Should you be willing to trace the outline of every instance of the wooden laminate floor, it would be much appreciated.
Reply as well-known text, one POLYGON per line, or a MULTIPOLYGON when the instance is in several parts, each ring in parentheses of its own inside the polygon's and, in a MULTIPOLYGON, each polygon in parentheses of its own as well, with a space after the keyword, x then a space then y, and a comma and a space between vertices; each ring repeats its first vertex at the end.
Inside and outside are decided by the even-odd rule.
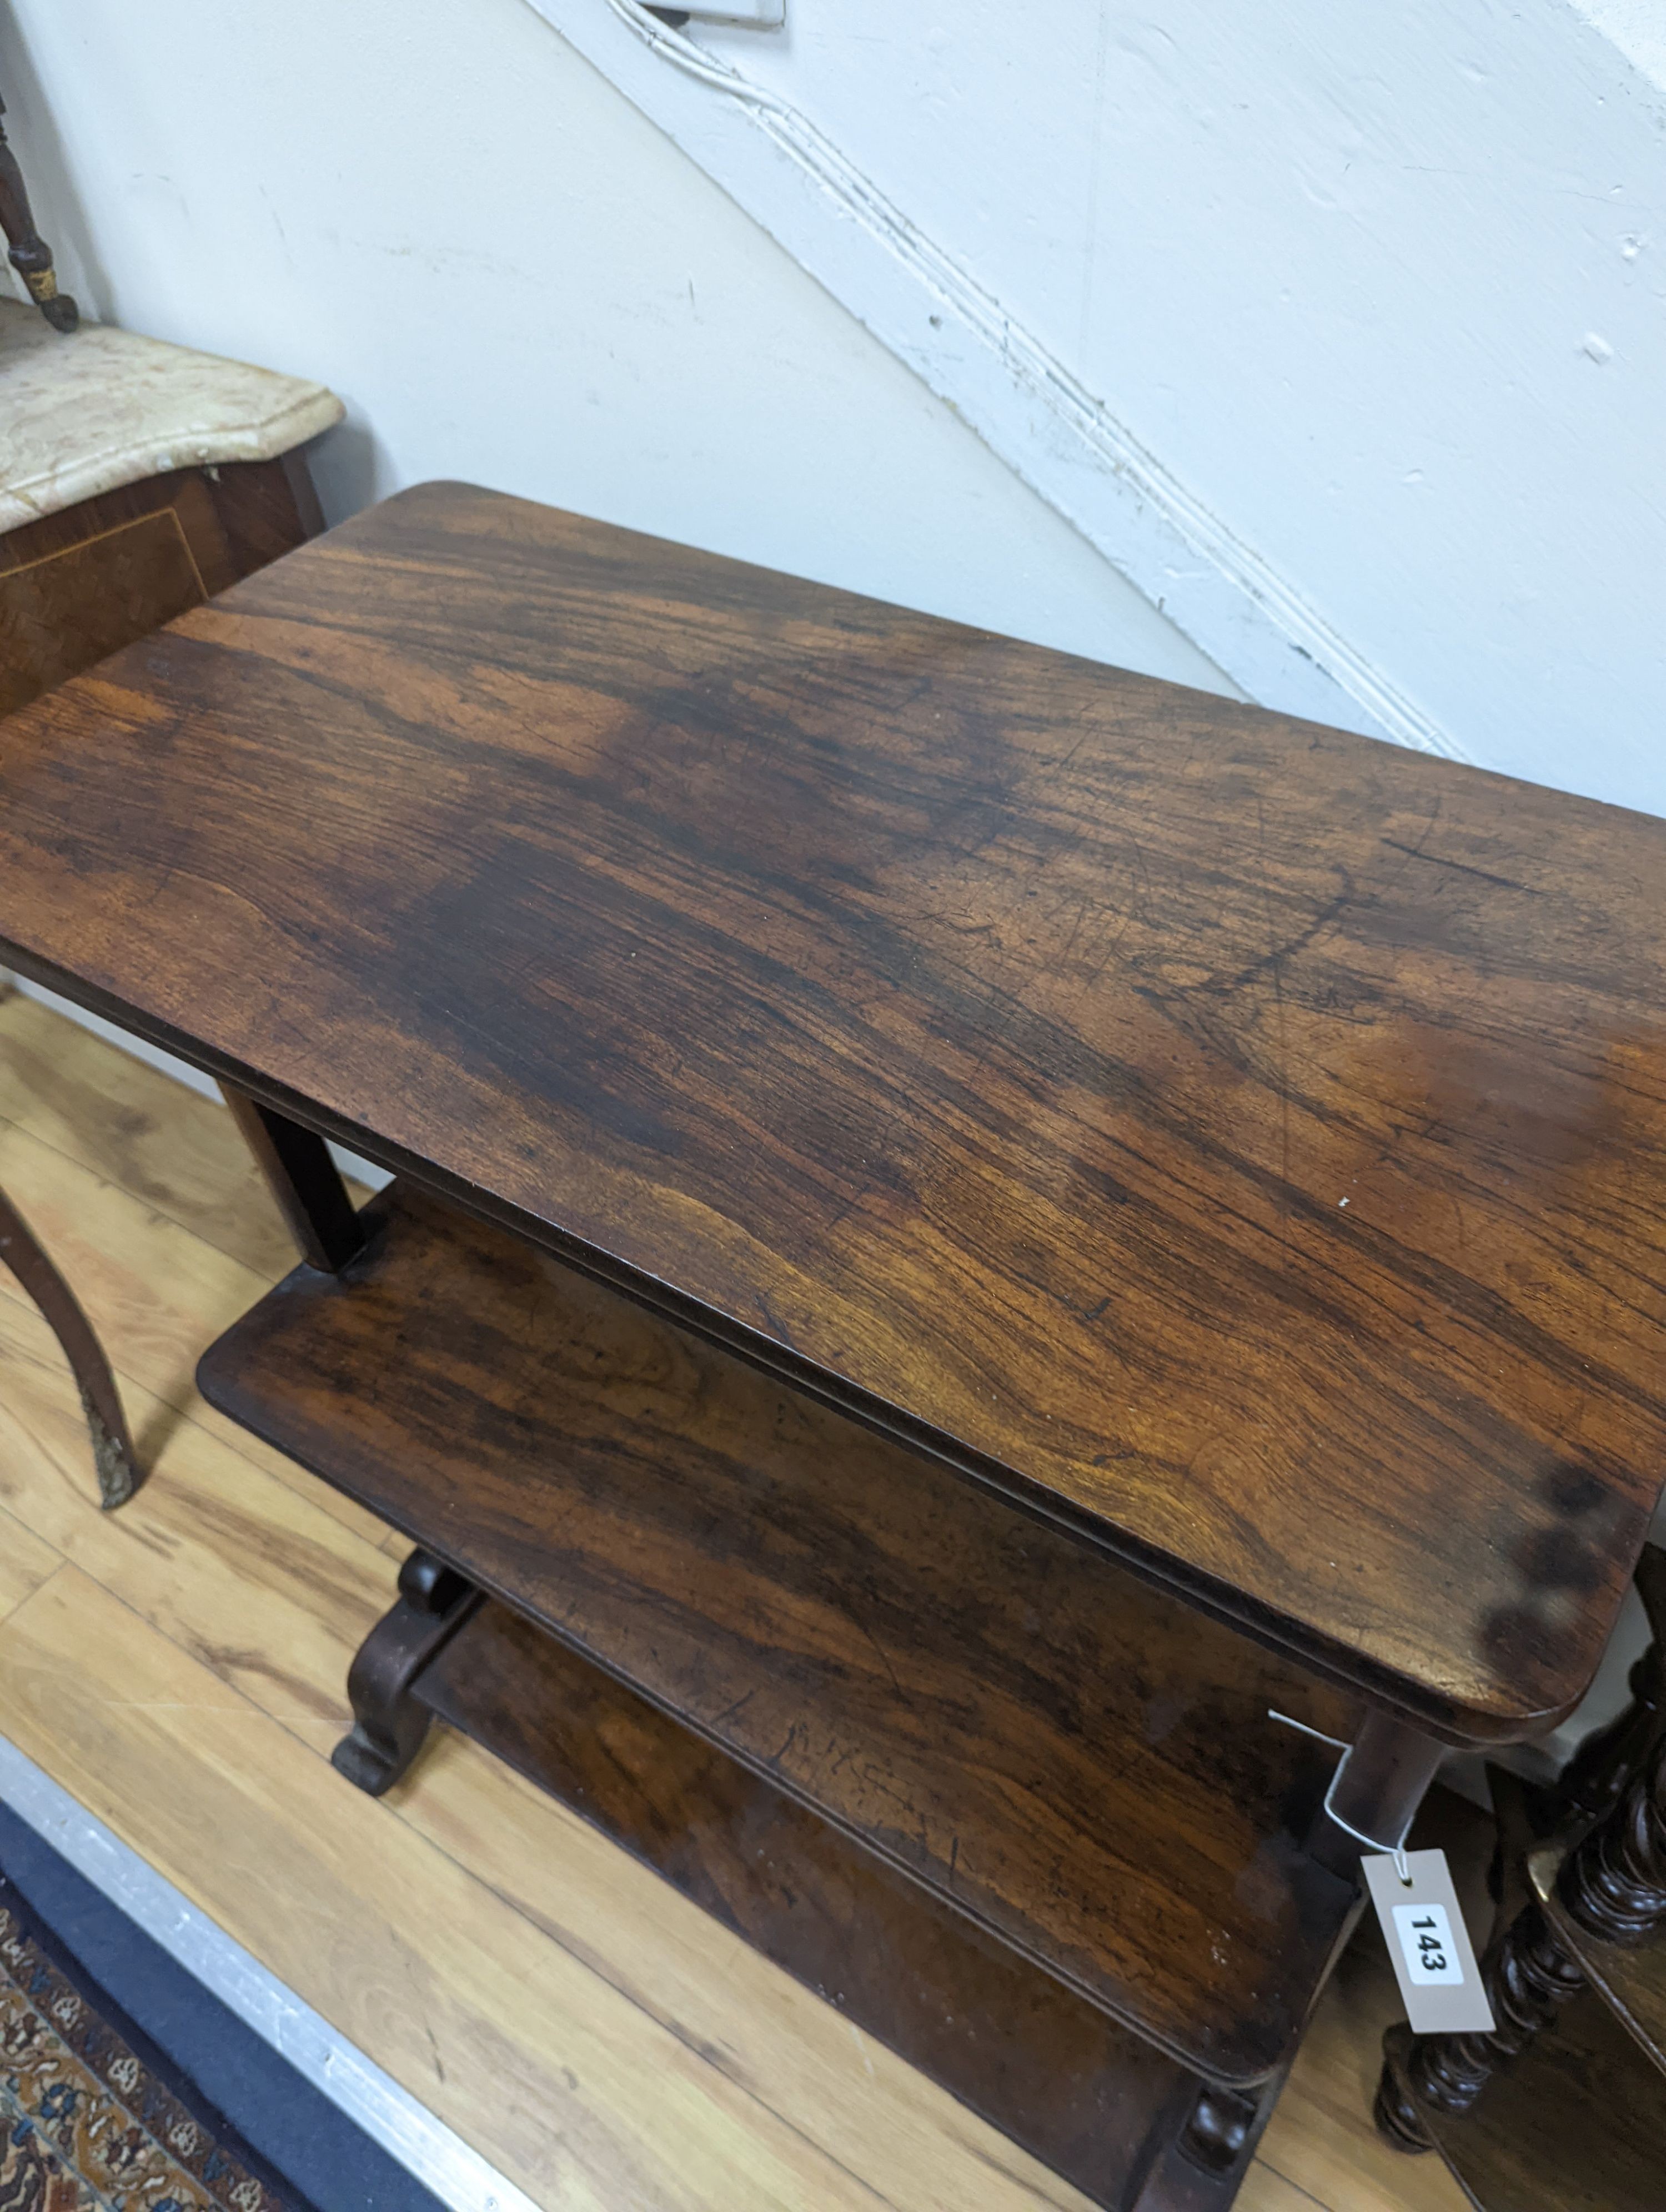
MULTIPOLYGON (((0 1003, 0 1179, 72 1280, 119 1369, 151 1482, 116 1516, 98 1513, 77 1401, 52 1339, 0 1270, 0 1730, 538 2203, 569 2212, 1087 2212, 1085 2200, 595 1835, 464 1741, 441 1735, 401 1790, 376 1804, 339 1781, 326 1756, 346 1722, 343 1686, 351 1651, 392 1597, 400 1539, 206 1407, 191 1382, 203 1346, 292 1263, 283 1229, 224 1110, 24 998, 0 1003)), ((1403 2160, 1377 2143, 1367 2117, 1382 2026, 1395 2012, 1392 1986, 1369 1930, 1332 1986, 1238 2201, 1245 2212, 1458 2212, 1459 2193, 1432 2160, 1403 2160)))

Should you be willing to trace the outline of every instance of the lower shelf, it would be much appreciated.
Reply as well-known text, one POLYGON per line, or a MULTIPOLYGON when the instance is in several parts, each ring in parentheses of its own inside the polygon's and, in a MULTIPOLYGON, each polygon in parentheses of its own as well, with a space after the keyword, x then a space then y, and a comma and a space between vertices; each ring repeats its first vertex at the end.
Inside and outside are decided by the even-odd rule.
POLYGON ((1211 2087, 895 1869, 504 1607, 488 1601, 416 1675, 409 1694, 427 1711, 471 1736, 565 1804, 794 1977, 1101 2204, 1123 2212, 1215 2212, 1230 2204, 1279 2087, 1276 2080, 1250 2096, 1211 2087))

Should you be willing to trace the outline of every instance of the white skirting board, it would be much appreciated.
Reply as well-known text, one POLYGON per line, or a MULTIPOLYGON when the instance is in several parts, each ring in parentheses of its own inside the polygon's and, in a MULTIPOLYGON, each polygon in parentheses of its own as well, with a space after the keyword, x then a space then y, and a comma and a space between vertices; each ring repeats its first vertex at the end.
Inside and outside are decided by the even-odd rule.
POLYGON ((533 2202, 322 2018, 16 1747, 0 1736, 0 1800, 389 2154, 454 2212, 538 2212, 533 2202))

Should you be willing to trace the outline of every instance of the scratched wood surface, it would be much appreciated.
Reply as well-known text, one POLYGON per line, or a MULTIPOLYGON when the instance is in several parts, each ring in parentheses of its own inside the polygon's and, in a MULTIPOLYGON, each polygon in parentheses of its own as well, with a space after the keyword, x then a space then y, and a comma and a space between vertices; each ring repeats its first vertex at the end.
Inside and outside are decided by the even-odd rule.
POLYGON ((367 1208, 370 1246, 339 1279, 301 1267, 206 1352, 198 1378, 210 1403, 428 1547, 1102 2006, 1213 2079, 1255 2083, 1286 2059, 1331 1961, 1353 1893, 1301 1849, 1336 1761, 1334 1751, 1270 1714, 1345 1741, 1358 1727, 1358 1704, 1049 1528, 489 1225, 399 1182, 367 1208))
MULTIPOLYGON (((1086 2212, 1085 2201, 596 1832, 470 1743, 446 1733, 395 1796, 375 1804, 341 1784, 326 1755, 347 1719, 342 1690, 351 1650, 391 1598, 404 1539, 204 1406, 189 1382, 199 1347, 289 1265, 283 1231, 224 1111, 24 999, 0 1005, 0 1182, 27 1176, 28 1201, 109 1346, 156 1472, 134 1505, 111 1517, 96 1511, 74 1385, 39 1316, 0 1284, 0 1728, 542 2204, 648 2212, 874 2207, 890 2212, 1086 2212)), ((1237 2205, 1251 2212, 1459 2212, 1461 2196, 1438 2160, 1405 2160, 1377 2142, 1368 2121, 1383 2028, 1396 2003, 1380 1944, 1358 1940, 1329 1987, 1237 2205)))
POLYGON ((19 963, 293 1103, 390 1164, 430 1162, 444 1187, 855 1401, 1459 1740, 1530 1734, 1572 1705, 1608 1636, 1666 1464, 1660 1344, 1666 1154, 1666 825, 1030 647, 461 486, 426 486, 370 511, 12 718, 0 739, 0 934, 19 963))

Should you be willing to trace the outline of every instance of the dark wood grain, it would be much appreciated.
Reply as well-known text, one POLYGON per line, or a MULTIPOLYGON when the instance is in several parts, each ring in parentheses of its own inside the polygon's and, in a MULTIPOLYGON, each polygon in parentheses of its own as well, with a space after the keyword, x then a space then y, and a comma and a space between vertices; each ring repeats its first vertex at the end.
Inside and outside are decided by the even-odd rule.
POLYGON ((0 536, 0 713, 10 711, 292 549, 321 526, 303 459, 291 454, 278 460, 171 471, 75 504, 0 536))
POLYGON ((1666 824, 972 631, 463 486, 427 486, 368 513, 14 719, 0 747, 0 953, 258 1095, 650 1295, 1353 1680, 1452 1741, 1530 1735, 1572 1709, 1607 1640, 1666 1467, 1660 1335, 1666 1316, 1666 824))
POLYGON ((1262 2078, 1287 2056, 1347 1921, 1353 1892, 1298 1848, 1336 1754, 1268 1716, 1272 1707, 1339 1738, 1351 1734, 1357 1710, 1325 1686, 959 1478, 782 1386, 506 1234, 397 1184, 361 1214, 371 1243, 338 1277, 301 1268, 209 1352, 198 1378, 210 1401, 550 1629, 1203 2072, 1225 2081, 1262 2078))
POLYGON ((1213 2174, 1183 2147, 1204 2086, 1193 2075, 771 1786, 502 1607, 488 1604, 416 1677, 416 1693, 430 1712, 468 1733, 567 1804, 858 2025, 925 2072, 1104 2206, 1158 2212, 1230 2204, 1277 2085, 1251 2102, 1250 2135, 1224 2174, 1213 2174))
MULTIPOLYGON (((1471 2110, 1450 2115, 1417 2101, 1418 2115, 1456 2179, 1480 2212, 1659 2212, 1663 2200, 1663 2146, 1666 2146, 1666 2081, 1650 2065, 1593 1990, 1587 1989, 1511 2063, 1493 2076, 1471 2110)), ((1387 2045, 1390 2070, 1402 2082, 1412 2038, 1402 2027, 1390 2031, 1387 2045)))

